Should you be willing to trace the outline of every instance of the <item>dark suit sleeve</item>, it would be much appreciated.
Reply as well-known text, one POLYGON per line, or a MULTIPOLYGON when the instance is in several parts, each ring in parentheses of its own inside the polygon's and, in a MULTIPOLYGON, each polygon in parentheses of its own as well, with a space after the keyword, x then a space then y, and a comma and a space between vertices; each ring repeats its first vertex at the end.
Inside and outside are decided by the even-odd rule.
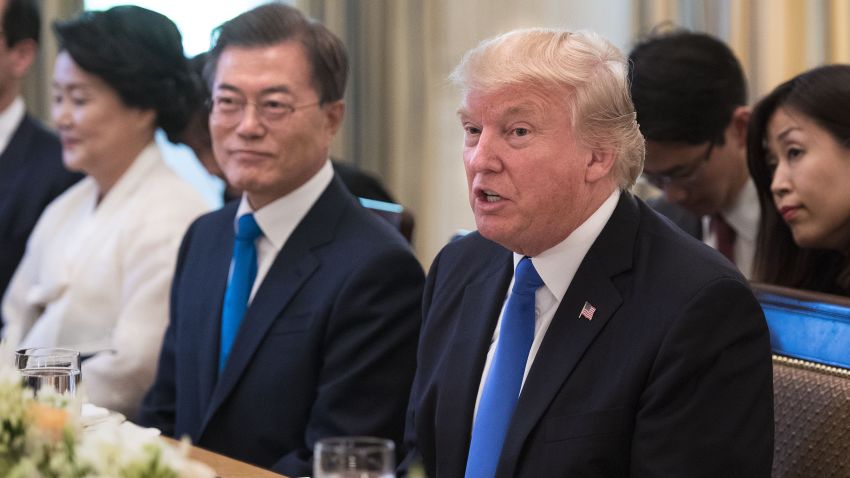
POLYGON ((170 320, 164 336, 163 344, 160 352, 156 376, 153 384, 147 393, 140 408, 138 420, 140 425, 158 428, 166 436, 174 436, 176 403, 176 379, 175 356, 177 321, 173 313, 178 309, 175 303, 177 296, 176 292, 194 228, 194 224, 189 229, 184 237, 179 250, 175 274, 173 279, 170 300, 170 320))
MULTIPOLYGON (((411 466, 421 460, 421 456, 416 443, 415 412, 415 403, 419 394, 417 383, 423 379, 416 373, 412 387, 406 417, 404 435, 404 445, 402 451, 403 459, 399 466, 397 471, 399 476, 406 476, 411 466)), ((424 329, 424 321, 427 319, 437 275, 438 265, 441 257, 439 253, 432 263, 428 273, 422 299, 422 320, 424 329)), ((422 350, 416 353, 421 354, 422 350)))
POLYGON ((689 302, 663 340, 640 402, 632 445, 630 476, 651 477, 685 476, 692 477, 770 477, 773 449, 772 365, 768 332, 760 306, 744 283, 730 279, 719 279, 706 286, 689 302))
POLYGON ((298 475, 310 475, 312 468, 312 449, 319 439, 330 436, 369 435, 393 439, 400 448, 404 424, 404 414, 415 369, 415 357, 420 321, 420 306, 424 276, 420 265, 408 251, 399 247, 379 254, 358 267, 342 287, 334 303, 324 336, 322 364, 315 400, 305 431, 305 448, 293 450, 278 461, 272 469, 292 475, 292 470, 299 470, 298 475))

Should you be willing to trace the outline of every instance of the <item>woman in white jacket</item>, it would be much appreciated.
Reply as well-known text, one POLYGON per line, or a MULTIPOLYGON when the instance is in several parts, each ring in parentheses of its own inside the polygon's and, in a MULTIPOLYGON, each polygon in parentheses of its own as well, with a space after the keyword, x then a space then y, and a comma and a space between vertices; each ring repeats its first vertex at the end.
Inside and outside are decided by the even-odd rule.
POLYGON ((168 294, 180 240, 191 221, 208 208, 200 194, 166 167, 153 138, 158 126, 173 140, 184 126, 199 94, 183 52, 180 34, 172 22, 160 14, 139 7, 125 6, 102 12, 86 12, 75 19, 54 25, 61 47, 55 66, 52 115, 62 141, 64 163, 68 169, 85 173, 87 177, 55 200, 42 215, 29 241, 27 250, 3 300, 4 336, 19 347, 65 347, 79 350, 85 359, 82 366, 83 385, 91 402, 133 416, 155 373, 160 346, 168 320, 168 294))

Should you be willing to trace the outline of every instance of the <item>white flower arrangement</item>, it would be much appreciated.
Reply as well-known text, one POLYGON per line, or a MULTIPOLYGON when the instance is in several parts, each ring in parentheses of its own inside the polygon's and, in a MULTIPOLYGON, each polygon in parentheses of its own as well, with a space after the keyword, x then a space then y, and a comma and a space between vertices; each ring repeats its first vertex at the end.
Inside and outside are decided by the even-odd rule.
POLYGON ((80 417, 81 404, 79 399, 71 398, 46 390, 40 390, 37 397, 23 386, 20 373, 12 365, 12 351, 4 344, 0 344, 0 477, 17 478, 215 478, 215 472, 207 466, 188 458, 189 444, 184 441, 178 449, 170 446, 149 430, 115 420, 109 420, 89 429, 82 428, 80 417))

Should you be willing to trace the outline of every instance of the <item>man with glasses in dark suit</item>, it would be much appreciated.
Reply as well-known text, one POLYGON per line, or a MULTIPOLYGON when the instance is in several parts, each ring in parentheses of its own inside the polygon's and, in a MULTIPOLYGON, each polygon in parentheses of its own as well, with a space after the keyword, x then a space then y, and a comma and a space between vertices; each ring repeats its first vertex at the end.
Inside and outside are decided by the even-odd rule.
POLYGON ((644 178, 664 192, 664 196, 652 202, 653 206, 690 234, 717 249, 738 266, 746 277, 751 273, 760 210, 754 186, 749 177, 746 161, 746 133, 750 110, 747 104, 746 82, 740 65, 729 47, 709 35, 684 31, 653 35, 636 46, 629 55, 631 90, 641 131, 646 139, 646 158, 644 178))

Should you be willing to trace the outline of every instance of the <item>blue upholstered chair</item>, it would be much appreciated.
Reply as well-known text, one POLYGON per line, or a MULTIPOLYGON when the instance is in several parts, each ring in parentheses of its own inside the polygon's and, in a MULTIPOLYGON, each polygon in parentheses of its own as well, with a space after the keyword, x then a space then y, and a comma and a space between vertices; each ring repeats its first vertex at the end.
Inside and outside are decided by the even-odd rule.
POLYGON ((414 223, 414 219, 411 213, 402 206, 398 204, 360 197, 358 197, 360 204, 382 218, 387 221, 401 233, 409 243, 412 241, 414 223))
POLYGON ((754 283, 753 288, 762 305, 770 329, 774 370, 775 447, 773 471, 773 478, 820 477, 850 477, 850 299, 822 294, 754 283))

